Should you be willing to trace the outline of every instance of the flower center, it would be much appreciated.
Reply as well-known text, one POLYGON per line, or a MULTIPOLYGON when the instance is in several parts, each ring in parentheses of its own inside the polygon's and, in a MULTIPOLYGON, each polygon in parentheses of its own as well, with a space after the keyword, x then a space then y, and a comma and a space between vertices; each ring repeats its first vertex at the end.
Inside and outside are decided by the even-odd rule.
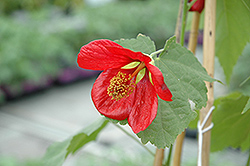
POLYGON ((110 97, 111 95, 113 100, 114 99, 117 101, 121 99, 130 95, 133 91, 136 85, 134 80, 131 80, 132 78, 130 74, 129 74, 127 78, 126 74, 119 71, 117 75, 113 77, 110 81, 110 84, 107 90, 109 92, 107 92, 110 97))
POLYGON ((117 101, 121 99, 130 95, 134 91, 136 84, 135 79, 133 80, 131 79, 135 76, 140 72, 140 70, 144 68, 145 66, 146 65, 142 62, 133 73, 128 75, 119 71, 116 76, 115 76, 110 80, 110 84, 108 88, 107 89, 107 94, 117 101))

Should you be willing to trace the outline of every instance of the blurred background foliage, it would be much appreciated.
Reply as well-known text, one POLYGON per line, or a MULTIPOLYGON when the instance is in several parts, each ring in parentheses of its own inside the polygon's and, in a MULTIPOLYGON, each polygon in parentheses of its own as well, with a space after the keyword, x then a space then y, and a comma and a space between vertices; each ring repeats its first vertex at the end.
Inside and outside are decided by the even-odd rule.
POLYGON ((1 58, 0 63, 0 102, 4 102, 7 99, 11 99, 26 93, 27 89, 40 89, 38 88, 49 86, 55 82, 60 74, 66 69, 71 68, 78 70, 76 63, 76 56, 81 46, 94 39, 107 38, 113 40, 124 38, 134 38, 138 33, 142 33, 151 37, 156 43, 157 47, 162 47, 166 39, 174 34, 175 25, 178 8, 178 2, 174 0, 159 0, 155 1, 151 0, 131 0, 101 1, 73 0, 69 1, 63 0, 2 0, 0 3, 0 54, 1 58))
MULTIPOLYGON (((173 35, 176 23, 179 1, 171 0, 69 0, 0 0, 0 66, 0 103, 30 91, 48 87, 53 84, 60 82, 58 77, 74 77, 69 79, 81 79, 87 72, 77 68, 76 61, 76 56, 81 46, 95 39, 106 38, 113 40, 124 38, 135 38, 139 32, 151 37, 155 42, 158 49, 163 47, 166 40, 173 35), (71 69, 66 75, 64 71, 71 69)), ((229 87, 230 91, 239 90, 239 85, 243 81, 249 76, 249 70, 245 70, 249 66, 246 62, 250 61, 249 47, 249 43, 245 49, 234 70, 229 87)), ((191 13, 188 16, 187 31, 190 27, 191 13)), ((240 89, 247 87, 247 89, 249 84, 245 84, 240 89)), ((201 24, 200 28, 204 27, 201 24)))
POLYGON ((0 9, 2 13, 9 15, 18 10, 33 11, 41 9, 50 5, 56 6, 64 10, 72 9, 77 7, 81 7, 84 3, 84 1, 82 0, 69 0, 71 1, 65 0, 2 0, 0 3, 0 9))

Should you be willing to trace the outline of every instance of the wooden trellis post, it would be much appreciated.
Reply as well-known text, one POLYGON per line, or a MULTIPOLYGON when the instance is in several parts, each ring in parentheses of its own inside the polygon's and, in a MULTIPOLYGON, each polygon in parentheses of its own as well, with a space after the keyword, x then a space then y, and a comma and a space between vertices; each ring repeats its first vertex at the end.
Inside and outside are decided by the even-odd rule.
MULTIPOLYGON (((190 33, 188 47, 189 50, 195 54, 196 47, 197 45, 197 41, 199 26, 200 17, 200 13, 198 12, 193 12, 193 16, 191 28, 190 33)), ((185 133, 185 131, 178 135, 178 136, 175 143, 175 150, 173 160, 173 166, 180 166, 181 164, 181 159, 183 143, 185 136, 186 131, 185 133)))
MULTIPOLYGON (((205 3, 205 11, 204 28, 204 32, 203 37, 204 35, 203 44, 203 65, 206 69, 209 75, 212 77, 214 76, 214 67, 215 47, 215 32, 216 12, 216 0, 206 0, 205 3)), ((203 134, 202 143, 202 149, 201 154, 202 152, 201 162, 202 166, 208 166, 209 164, 210 144, 211 135, 211 131, 208 131, 203 134)), ((207 90, 208 88, 208 94, 207 92, 208 99, 207 106, 203 109, 200 112, 200 123, 202 123, 205 117, 210 109, 213 105, 214 99, 213 83, 206 82, 207 90)), ((205 125, 204 128, 208 127, 211 123, 212 119, 212 116, 210 116, 205 125)))
POLYGON ((158 149, 157 147, 155 155, 154 164, 152 165, 157 166, 162 166, 162 163, 164 159, 164 149, 158 149))
POLYGON ((199 29, 200 13, 195 11, 194 13, 193 11, 193 15, 191 28, 189 37, 188 48, 194 55, 195 53, 197 44, 199 29))

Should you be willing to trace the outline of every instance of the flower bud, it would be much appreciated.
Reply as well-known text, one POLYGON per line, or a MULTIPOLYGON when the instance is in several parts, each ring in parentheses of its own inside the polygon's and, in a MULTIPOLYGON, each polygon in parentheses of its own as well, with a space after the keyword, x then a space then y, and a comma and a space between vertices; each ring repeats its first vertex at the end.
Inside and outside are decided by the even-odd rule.
MULTIPOLYGON (((190 11, 199 11, 197 12, 201 13, 204 7, 205 0, 197 0, 192 6, 189 10, 190 11)), ((192 2, 194 0, 189 0, 189 2, 192 2)))

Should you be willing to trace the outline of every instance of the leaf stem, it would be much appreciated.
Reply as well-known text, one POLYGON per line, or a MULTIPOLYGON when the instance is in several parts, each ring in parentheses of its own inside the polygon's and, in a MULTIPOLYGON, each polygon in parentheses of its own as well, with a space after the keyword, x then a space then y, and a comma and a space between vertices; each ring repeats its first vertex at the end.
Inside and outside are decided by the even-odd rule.
POLYGON ((170 166, 170 162, 172 157, 172 151, 173 145, 171 145, 169 149, 168 157, 166 163, 165 162, 164 166, 170 166))
POLYGON ((250 76, 242 82, 239 86, 240 87, 242 87, 249 79, 250 81, 250 76))
POLYGON ((163 51, 165 50, 163 49, 159 49, 161 50, 158 50, 150 54, 149 56, 152 57, 162 52, 163 51))
POLYGON ((155 154, 145 146, 142 144, 141 143, 138 139, 137 139, 131 134, 117 124, 113 123, 113 124, 121 130, 135 141, 139 144, 147 151, 153 156, 155 156, 155 154))

